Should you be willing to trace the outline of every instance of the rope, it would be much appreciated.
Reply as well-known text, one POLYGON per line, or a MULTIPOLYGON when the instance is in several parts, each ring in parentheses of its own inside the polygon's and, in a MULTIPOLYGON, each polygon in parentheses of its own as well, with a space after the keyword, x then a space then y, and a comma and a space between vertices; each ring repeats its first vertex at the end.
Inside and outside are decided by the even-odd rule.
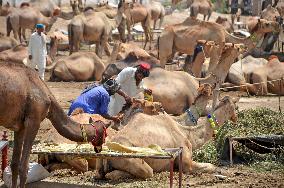
POLYGON ((281 149, 283 151, 284 151, 281 147, 277 148, 273 147, 272 148, 261 145, 255 142, 248 138, 247 138, 250 142, 258 146, 259 147, 266 149, 272 150, 281 149))
MULTIPOLYGON (((266 83, 271 83, 272 85, 272 82, 279 81, 283 80, 283 78, 279 78, 281 79, 277 79, 269 81, 256 83, 250 84, 249 85, 258 85, 266 83)), ((247 86, 248 84, 243 85, 236 86, 226 87, 220 88, 217 90, 231 89, 235 88, 239 88, 247 86)))

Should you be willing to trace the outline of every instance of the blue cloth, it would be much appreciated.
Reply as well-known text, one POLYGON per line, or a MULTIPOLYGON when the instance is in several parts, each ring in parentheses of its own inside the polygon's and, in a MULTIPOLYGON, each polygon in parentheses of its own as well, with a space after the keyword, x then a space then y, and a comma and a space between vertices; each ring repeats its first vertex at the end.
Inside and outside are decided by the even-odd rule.
POLYGON ((36 24, 36 28, 44 28, 44 25, 42 24, 36 24))
POLYGON ((108 105, 110 101, 110 97, 108 93, 104 87, 102 86, 97 86, 88 91, 83 93, 74 101, 70 107, 68 114, 70 116, 74 109, 75 110, 77 108, 81 108, 83 109, 85 113, 94 114, 107 115, 108 109, 108 105))

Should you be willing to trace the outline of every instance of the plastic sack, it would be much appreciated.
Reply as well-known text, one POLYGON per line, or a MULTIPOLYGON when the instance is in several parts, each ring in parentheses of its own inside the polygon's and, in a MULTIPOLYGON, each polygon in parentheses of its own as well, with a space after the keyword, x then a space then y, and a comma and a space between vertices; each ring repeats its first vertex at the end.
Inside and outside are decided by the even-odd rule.
MULTIPOLYGON (((35 163, 29 163, 28 175, 27 176, 27 182, 25 183, 30 183, 34 182, 39 181, 46 178, 46 177, 50 176, 50 174, 41 164, 35 163)), ((6 167, 3 173, 3 178, 4 182, 7 187, 11 187, 12 185, 12 174, 10 166, 6 167)), ((17 184, 19 187, 20 180, 18 175, 17 184)))

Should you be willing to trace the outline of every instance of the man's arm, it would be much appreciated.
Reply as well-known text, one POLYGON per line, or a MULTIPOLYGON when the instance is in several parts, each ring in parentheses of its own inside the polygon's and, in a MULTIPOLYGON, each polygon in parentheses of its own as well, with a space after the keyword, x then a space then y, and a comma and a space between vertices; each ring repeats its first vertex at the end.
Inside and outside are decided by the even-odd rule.
POLYGON ((125 99, 126 103, 131 104, 132 102, 132 98, 129 96, 124 92, 120 89, 120 90, 117 91, 117 93, 125 99))
POLYGON ((108 107, 110 100, 109 96, 103 96, 105 95, 101 96, 101 101, 99 110, 99 114, 105 118, 111 120, 115 121, 116 122, 120 122, 120 119, 116 116, 110 116, 108 113, 108 107))

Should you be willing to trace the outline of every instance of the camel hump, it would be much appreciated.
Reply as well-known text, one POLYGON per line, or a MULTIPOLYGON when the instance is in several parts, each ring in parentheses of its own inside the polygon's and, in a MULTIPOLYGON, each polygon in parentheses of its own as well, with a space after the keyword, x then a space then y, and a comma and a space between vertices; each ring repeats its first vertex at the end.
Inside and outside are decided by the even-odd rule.
POLYGON ((89 6, 85 8, 84 11, 85 12, 89 11, 90 10, 94 11, 94 8, 89 6))
POLYGON ((24 2, 20 4, 20 8, 29 7, 30 7, 30 3, 28 2, 24 2))

